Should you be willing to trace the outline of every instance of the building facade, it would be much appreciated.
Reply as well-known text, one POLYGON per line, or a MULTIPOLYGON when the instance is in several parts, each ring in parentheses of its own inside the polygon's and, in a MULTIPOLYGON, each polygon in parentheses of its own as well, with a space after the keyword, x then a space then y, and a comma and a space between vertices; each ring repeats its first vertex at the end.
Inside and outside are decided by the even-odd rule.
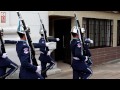
MULTIPOLYGON (((41 27, 41 25, 38 13, 39 13, 42 20, 45 26, 45 28, 47 32, 48 33, 49 33, 48 28, 49 30, 48 23, 48 11, 20 11, 21 14, 27 26, 29 26, 31 30, 30 33, 30 37, 31 35, 32 42, 36 43, 39 42, 40 36, 39 31, 41 27)), ((0 27, 2 27, 4 31, 4 34, 3 39, 6 40, 19 40, 19 37, 16 32, 17 32, 18 22, 19 19, 18 18, 16 11, 0 11, 0 27)), ((16 45, 11 44, 7 45, 9 44, 5 44, 6 50, 10 59, 15 62, 19 65, 20 65, 20 63, 16 53, 16 45)), ((36 51, 36 59, 38 59, 39 55, 39 49, 35 49, 36 51)), ((39 61, 38 62, 39 64, 39 61)))
MULTIPOLYGON (((77 16, 80 22, 81 27, 84 27, 86 30, 86 37, 88 37, 94 40, 94 44, 90 46, 90 49, 92 53, 92 57, 94 65, 100 64, 107 61, 118 59, 120 59, 120 14, 119 12, 107 11, 76 11, 77 16)), ((60 40, 61 41, 57 42, 57 49, 53 51, 52 55, 54 58, 56 62, 61 61, 66 63, 71 64, 71 55, 70 44, 71 36, 70 32, 72 27, 75 25, 74 16, 74 12, 72 11, 22 11, 21 13, 24 19, 26 24, 31 27, 31 35, 33 42, 38 42, 39 38, 40 38, 39 31, 41 27, 40 28, 40 23, 38 13, 40 13, 42 19, 44 24, 47 31, 47 35, 50 36, 52 36, 56 38, 60 38, 60 40)), ((6 39, 17 40, 19 39, 18 35, 16 34, 16 30, 18 22, 18 18, 16 12, 14 11, 0 11, 0 26, 4 28, 4 32, 5 34, 3 38, 6 40, 6 39)), ((19 63, 19 61, 17 57, 15 49, 15 45, 6 45, 6 49, 10 58, 17 63, 19 63)), ((36 48, 36 56, 38 59, 39 53, 39 52, 36 48)))
MULTIPOLYGON (((120 22, 120 13, 117 11, 76 11, 77 16, 80 22, 81 27, 84 27, 86 30, 86 37, 88 37, 94 40, 94 44, 89 47, 92 49, 90 49, 92 53, 92 57, 94 65, 100 64, 111 60, 120 59, 120 22)), ((55 56, 56 60, 61 60, 65 62, 70 64, 71 62, 71 55, 69 43, 71 38, 70 33, 71 28, 75 25, 74 20, 74 12, 72 11, 49 11, 48 13, 49 17, 49 21, 50 35, 52 35, 61 39, 61 42, 59 42, 57 47, 58 47, 56 51, 55 52, 56 55, 55 56), (61 55, 62 54, 64 55, 61 55)))

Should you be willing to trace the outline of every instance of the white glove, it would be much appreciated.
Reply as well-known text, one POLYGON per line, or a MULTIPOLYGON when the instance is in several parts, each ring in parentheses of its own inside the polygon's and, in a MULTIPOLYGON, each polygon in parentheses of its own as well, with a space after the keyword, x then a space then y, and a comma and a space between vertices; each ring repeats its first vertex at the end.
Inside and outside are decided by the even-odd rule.
POLYGON ((7 53, 3 53, 2 58, 7 58, 8 57, 7 53))
POLYGON ((46 43, 47 48, 49 45, 49 43, 46 43))
POLYGON ((87 61, 88 60, 88 56, 85 56, 86 59, 84 60, 87 61))
POLYGON ((40 73, 41 69, 41 66, 37 66, 37 68, 36 72, 40 73))
POLYGON ((93 40, 90 40, 90 43, 93 44, 93 40))
POLYGON ((60 39, 58 38, 55 39, 58 41, 60 41, 60 39))
POLYGON ((47 54, 48 55, 50 56, 51 52, 49 50, 47 54))

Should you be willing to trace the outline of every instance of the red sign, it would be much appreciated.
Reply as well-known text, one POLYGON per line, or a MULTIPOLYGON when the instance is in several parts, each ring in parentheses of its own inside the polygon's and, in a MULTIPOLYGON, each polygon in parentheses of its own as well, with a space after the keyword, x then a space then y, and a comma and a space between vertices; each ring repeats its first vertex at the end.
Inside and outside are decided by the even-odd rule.
POLYGON ((1 23, 6 23, 6 12, 1 12, 1 23))

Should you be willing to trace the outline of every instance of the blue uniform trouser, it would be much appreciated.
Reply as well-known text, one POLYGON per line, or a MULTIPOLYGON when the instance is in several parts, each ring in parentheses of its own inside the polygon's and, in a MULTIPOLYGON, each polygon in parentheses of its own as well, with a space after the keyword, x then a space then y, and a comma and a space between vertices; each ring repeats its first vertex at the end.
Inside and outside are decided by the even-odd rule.
POLYGON ((41 66, 42 70, 41 71, 41 74, 45 79, 47 76, 46 72, 48 71, 44 71, 46 70, 47 66, 47 63, 52 64, 53 63, 53 59, 51 58, 52 57, 45 54, 41 54, 39 58, 39 59, 41 62, 41 66), (43 73, 42 74, 43 71, 45 72, 43 73))
POLYGON ((92 75, 92 70, 89 68, 79 71, 80 70, 73 70, 73 79, 80 79, 78 78, 84 79, 88 79, 86 78, 90 77, 91 73, 92 75))
MULTIPOLYGON (((0 68, 0 77, 5 75, 6 73, 6 68, 2 68, 4 67, 0 68)), ((5 77, 1 77, 3 78, 0 78, 1 79, 5 79, 5 77)))
POLYGON ((73 79, 77 79, 81 78, 82 79, 87 79, 90 75, 91 77, 92 71, 86 63, 82 61, 82 62, 77 60, 73 60, 72 64, 73 72, 73 79))
POLYGON ((4 58, 0 58, 0 78, 3 79, 9 75, 13 73, 18 69, 18 65, 13 62, 8 58, 2 59, 4 58), (7 72, 5 71, 9 68, 10 68, 7 72))
POLYGON ((88 58, 88 60, 86 62, 89 67, 91 67, 91 66, 93 63, 91 59, 92 58, 88 58))
MULTIPOLYGON (((41 72, 43 72, 45 70, 46 70, 46 65, 47 67, 47 62, 41 62, 41 66, 42 68, 41 72)), ((45 72, 43 73, 40 74, 45 78, 47 77, 46 71, 45 72)))
POLYGON ((26 74, 22 75, 19 74, 19 79, 45 79, 38 73, 31 73, 29 74, 28 74, 24 75, 26 74))
POLYGON ((21 66, 20 69, 19 75, 19 79, 45 79, 41 76, 42 75, 37 72, 34 72, 28 69, 21 66))

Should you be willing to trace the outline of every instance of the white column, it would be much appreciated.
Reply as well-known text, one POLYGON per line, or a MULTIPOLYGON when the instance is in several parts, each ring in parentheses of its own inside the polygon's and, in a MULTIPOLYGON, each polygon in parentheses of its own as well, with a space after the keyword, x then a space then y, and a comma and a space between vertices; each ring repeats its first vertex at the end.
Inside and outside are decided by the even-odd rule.
POLYGON ((113 47, 116 47, 117 45, 117 20, 115 18, 113 21, 113 47))

